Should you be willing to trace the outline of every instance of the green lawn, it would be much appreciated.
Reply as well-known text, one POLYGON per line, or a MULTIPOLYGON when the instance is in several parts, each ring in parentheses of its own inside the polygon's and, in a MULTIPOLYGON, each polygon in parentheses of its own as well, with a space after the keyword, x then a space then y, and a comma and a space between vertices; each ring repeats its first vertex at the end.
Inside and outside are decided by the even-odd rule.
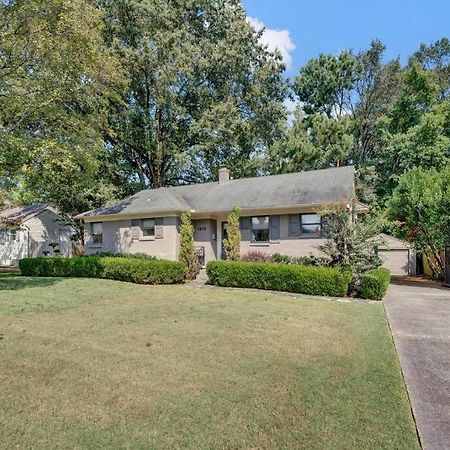
POLYGON ((419 448, 404 386, 382 304, 354 304, 309 300, 268 293, 205 289, 186 286, 142 286, 104 280, 82 279, 40 279, 0 274, 0 448, 222 448, 419 448))

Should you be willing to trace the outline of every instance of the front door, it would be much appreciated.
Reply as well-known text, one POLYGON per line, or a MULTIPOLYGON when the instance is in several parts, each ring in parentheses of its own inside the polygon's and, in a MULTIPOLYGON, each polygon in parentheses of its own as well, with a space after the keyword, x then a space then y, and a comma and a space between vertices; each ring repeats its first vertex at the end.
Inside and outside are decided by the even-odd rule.
POLYGON ((225 241, 223 240, 227 238, 227 231, 228 223, 226 222, 222 222, 222 235, 221 250, 222 248, 221 255, 221 259, 226 259, 226 254, 223 243, 225 241))

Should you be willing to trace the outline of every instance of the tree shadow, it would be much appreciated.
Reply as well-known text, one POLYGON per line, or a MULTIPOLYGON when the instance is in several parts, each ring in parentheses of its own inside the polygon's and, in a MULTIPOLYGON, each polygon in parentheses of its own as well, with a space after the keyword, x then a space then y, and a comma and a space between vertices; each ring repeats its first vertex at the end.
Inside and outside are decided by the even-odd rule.
POLYGON ((61 281, 61 278, 39 277, 26 277, 21 275, 20 272, 2 272, 0 275, 0 291, 4 290, 8 290, 12 291, 29 288, 38 287, 46 287, 51 286, 61 281))

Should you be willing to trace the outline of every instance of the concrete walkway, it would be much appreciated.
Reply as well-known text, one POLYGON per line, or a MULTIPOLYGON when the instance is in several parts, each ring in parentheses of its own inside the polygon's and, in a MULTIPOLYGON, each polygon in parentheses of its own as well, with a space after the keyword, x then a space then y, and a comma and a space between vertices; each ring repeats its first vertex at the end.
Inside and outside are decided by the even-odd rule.
POLYGON ((424 282, 398 280, 391 283, 385 303, 385 307, 405 379, 422 445, 425 450, 437 449, 441 450, 450 449, 450 290, 435 284, 424 282))

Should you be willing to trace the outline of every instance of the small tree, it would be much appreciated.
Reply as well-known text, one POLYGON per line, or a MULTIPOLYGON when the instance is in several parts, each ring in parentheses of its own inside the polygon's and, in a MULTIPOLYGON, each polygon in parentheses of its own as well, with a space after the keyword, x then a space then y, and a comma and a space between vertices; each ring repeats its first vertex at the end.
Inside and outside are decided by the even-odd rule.
POLYGON ((223 244, 227 259, 234 261, 239 261, 240 257, 240 250, 241 236, 239 227, 240 209, 239 207, 233 207, 228 217, 227 222, 228 223, 227 230, 227 237, 223 239, 223 244))
POLYGON ((388 217, 397 222, 404 237, 412 243, 417 253, 425 255, 435 278, 443 278, 444 270, 444 264, 443 249, 450 240, 450 165, 442 170, 431 169, 427 170, 417 167, 402 175, 392 197, 388 203, 388 217))
POLYGON ((318 249, 325 254, 325 259, 328 265, 334 267, 341 267, 352 271, 353 277, 350 289, 358 291, 362 274, 381 265, 381 261, 376 253, 375 248, 381 244, 381 239, 377 237, 377 228, 362 221, 357 222, 352 216, 351 212, 344 208, 332 208, 321 211, 321 215, 325 223, 324 232, 327 241, 323 244, 318 246, 318 249))
POLYGON ((180 239, 180 245, 179 260, 185 263, 187 268, 186 279, 193 280, 199 272, 200 266, 195 250, 194 243, 194 228, 191 219, 191 214, 189 211, 185 211, 181 216, 180 239))

